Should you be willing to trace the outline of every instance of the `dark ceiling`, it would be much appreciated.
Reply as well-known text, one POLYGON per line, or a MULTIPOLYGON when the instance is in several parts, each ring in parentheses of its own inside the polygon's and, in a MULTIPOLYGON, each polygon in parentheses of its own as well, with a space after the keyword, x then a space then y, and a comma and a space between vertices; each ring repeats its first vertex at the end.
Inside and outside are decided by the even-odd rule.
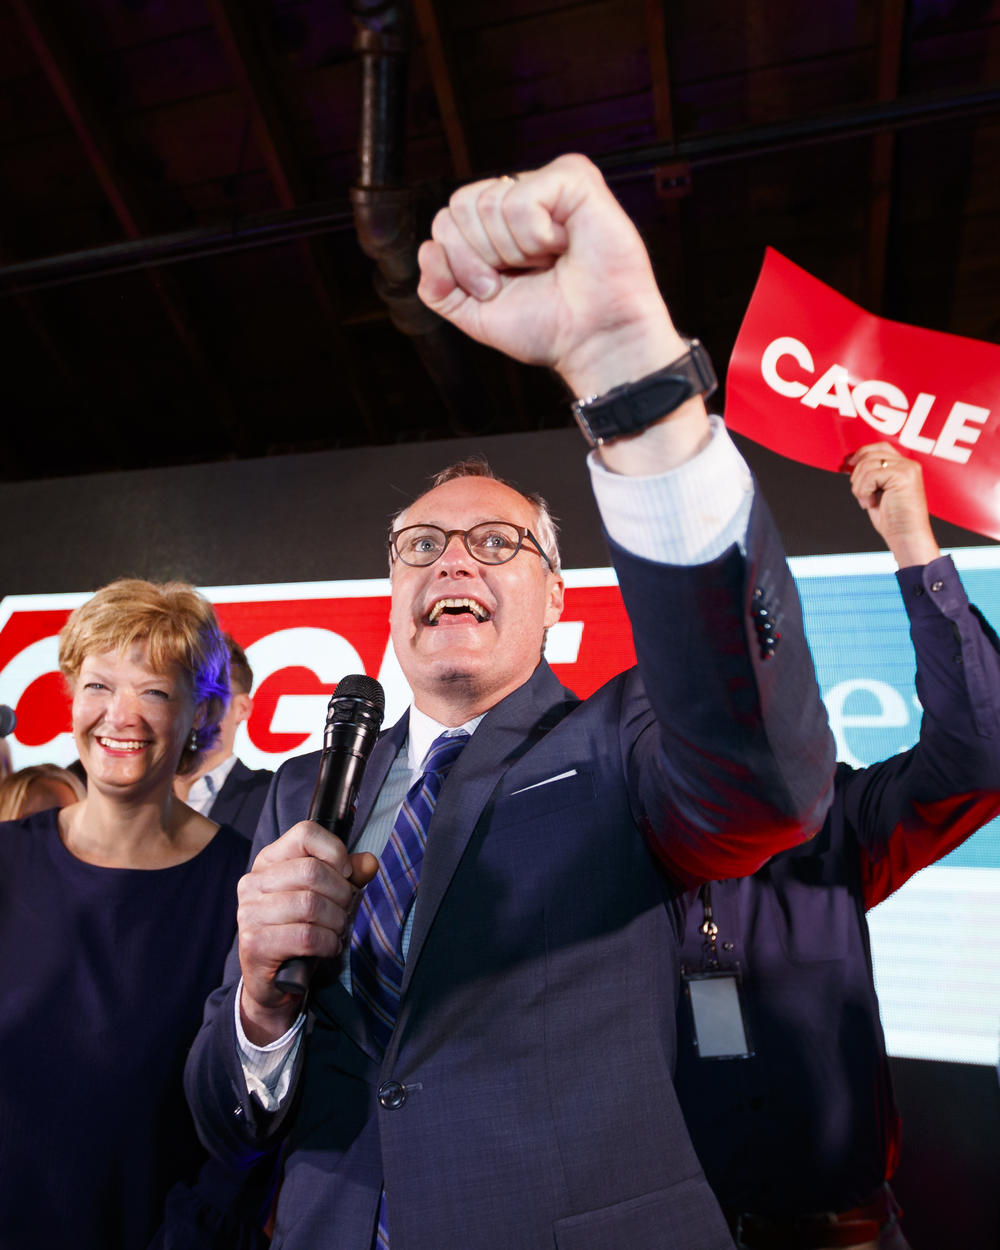
POLYGON ((338 0, 0 0, 0 322, 4 367, 0 479, 8 480, 566 425, 570 417, 557 383, 459 342, 413 299, 415 246, 451 185, 485 174, 534 166, 567 149, 594 157, 645 234, 679 326, 705 339, 722 371, 768 243, 863 306, 894 318, 993 341, 1000 339, 1000 0, 591 0, 412 0, 412 5, 338 0))

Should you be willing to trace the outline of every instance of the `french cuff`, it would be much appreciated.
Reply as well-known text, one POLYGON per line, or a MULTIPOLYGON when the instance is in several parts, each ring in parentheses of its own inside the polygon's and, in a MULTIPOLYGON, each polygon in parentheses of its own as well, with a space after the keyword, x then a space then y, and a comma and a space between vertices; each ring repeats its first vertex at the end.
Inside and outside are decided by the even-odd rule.
POLYGON ((695 457, 675 469, 651 477, 614 474, 601 463, 595 450, 587 456, 592 486, 606 531, 617 544, 636 555, 664 564, 693 565, 710 562, 736 542, 743 552, 753 497, 753 483, 750 471, 719 416, 710 416, 711 440, 695 457))
POLYGON ((243 983, 241 977, 235 998, 235 1026, 238 1052, 248 1091, 256 1095, 265 1111, 271 1112, 278 1109, 288 1091, 305 1021, 305 1015, 301 1013, 295 1022, 283 1036, 263 1047, 253 1044, 246 1036, 241 1022, 240 1003, 243 983))

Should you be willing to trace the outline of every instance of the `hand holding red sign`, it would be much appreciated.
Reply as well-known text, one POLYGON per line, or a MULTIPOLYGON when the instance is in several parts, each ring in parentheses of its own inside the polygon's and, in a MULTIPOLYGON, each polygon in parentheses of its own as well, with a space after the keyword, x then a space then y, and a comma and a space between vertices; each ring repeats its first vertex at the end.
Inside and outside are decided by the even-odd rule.
POLYGON ((848 457, 847 465, 851 470, 851 488, 861 507, 866 511, 873 526, 884 540, 901 568, 929 563, 941 555, 930 525, 920 464, 916 460, 905 458, 888 442, 870 444, 848 457))
POLYGON ((995 538, 1000 538, 1000 450, 997 446, 996 398, 1000 389, 1000 346, 882 319, 869 314, 769 248, 733 353, 727 377, 726 423, 729 427, 792 459, 824 469, 841 470, 848 456, 871 440, 872 430, 921 464, 929 506, 934 515, 995 538))

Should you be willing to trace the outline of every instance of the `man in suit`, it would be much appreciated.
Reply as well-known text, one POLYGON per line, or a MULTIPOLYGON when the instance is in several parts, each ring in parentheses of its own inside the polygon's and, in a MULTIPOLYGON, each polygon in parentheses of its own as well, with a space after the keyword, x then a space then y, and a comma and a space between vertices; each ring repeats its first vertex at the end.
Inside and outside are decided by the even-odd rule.
POLYGON ((718 1250, 733 1244, 683 1128, 671 1080, 681 890, 703 879, 754 870, 771 852, 805 839, 823 822, 834 755, 802 630, 798 601, 773 525, 722 425, 706 416, 704 360, 673 328, 639 236, 590 161, 566 156, 535 172, 473 184, 456 192, 421 251, 421 298, 474 337, 519 359, 556 368, 576 396, 595 397, 580 422, 604 438, 589 468, 634 632, 639 663, 583 703, 560 685, 541 657, 545 631, 559 618, 564 594, 552 523, 542 503, 466 464, 447 471, 392 523, 391 626, 395 653, 414 695, 409 712, 376 744, 361 786, 349 850, 303 817, 318 761, 300 756, 280 768, 261 817, 252 872, 241 882, 240 938, 187 1065, 187 1093, 205 1143, 221 1157, 240 1163, 283 1141, 284 1173, 274 1232, 282 1247, 414 1250, 674 1246, 718 1250), (424 854, 403 865, 420 878, 415 898, 384 921, 400 971, 378 961, 375 988, 359 955, 373 897, 393 883, 390 865, 418 808, 410 780, 439 734, 471 734, 437 794, 424 854), (319 959, 306 1001, 274 985, 280 964, 302 955, 319 959), (389 1010, 378 992, 393 987, 398 1000, 389 1010))
POLYGON ((243 650, 230 635, 226 634, 230 655, 230 703, 220 726, 217 747, 206 756, 197 772, 174 779, 174 792, 189 805, 220 824, 228 824, 252 840, 273 772, 265 769, 251 770, 236 755, 234 749, 236 731, 252 714, 253 673, 243 650))
POLYGON ((995 632, 968 601, 951 558, 941 555, 930 524, 919 464, 885 441, 865 446, 851 457, 851 489, 894 556, 917 662, 916 685, 923 711, 918 745, 862 770, 838 764, 834 800, 823 829, 809 844, 777 854, 754 876, 704 885, 691 903, 684 943, 685 988, 678 1014, 677 1090, 696 1150, 738 1240, 746 1250, 812 1250, 833 1245, 861 1250, 907 1250, 888 1182, 899 1159, 900 1131, 874 982, 866 913, 922 868, 940 859, 1000 811, 1000 648, 995 632), (727 995, 736 1032, 720 1035, 719 994, 727 995), (715 996, 717 1005, 710 1021, 700 1011, 715 996))

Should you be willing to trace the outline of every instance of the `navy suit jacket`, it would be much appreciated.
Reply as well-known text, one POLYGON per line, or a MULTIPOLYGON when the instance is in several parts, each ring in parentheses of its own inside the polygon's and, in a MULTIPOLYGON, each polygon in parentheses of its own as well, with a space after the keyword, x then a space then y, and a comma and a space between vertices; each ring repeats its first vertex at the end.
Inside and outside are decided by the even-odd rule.
MULTIPOLYGON (((386 1186, 392 1250, 664 1247, 721 1250, 732 1242, 684 1129, 672 1083, 681 884, 753 869, 769 854, 819 827, 829 801, 834 749, 802 633, 798 599, 766 508, 758 499, 751 520, 746 559, 734 548, 708 566, 664 567, 611 548, 635 634, 639 664, 581 703, 542 662, 528 682, 488 712, 444 783, 429 833, 396 1028, 384 1057, 372 1043, 361 1008, 325 966, 314 979, 292 1092, 273 1114, 247 1093, 235 1046, 234 1001, 239 970, 235 951, 188 1061, 187 1091, 203 1140, 219 1156, 240 1161, 284 1137, 285 1174, 277 1211, 274 1247, 370 1250, 381 1188, 386 1186), (773 619, 783 639, 770 657, 760 613, 773 619)), ((258 830, 257 846, 278 836, 305 812, 316 773, 316 757, 293 758, 277 772, 258 830)), ((377 743, 361 787, 354 830, 360 830, 406 733, 406 717, 377 743)))
POLYGON ((249 839, 253 838, 273 774, 271 770, 251 770, 237 758, 207 814, 214 822, 229 824, 249 839))
MULTIPOLYGON (((849 1210, 871 1196, 894 1169, 899 1149, 899 1127, 873 976, 866 912, 901 886, 914 873, 945 855, 1000 811, 1000 648, 995 634, 970 605, 950 557, 898 573, 917 660, 916 686, 924 712, 918 745, 864 770, 838 765, 834 801, 823 829, 809 844, 778 854, 753 877, 711 885, 711 903, 721 961, 742 966, 744 1008, 754 1055, 744 1060, 698 1059, 687 997, 679 1007, 678 1094, 699 1156, 723 1207, 732 1217, 746 1211, 788 1217, 804 1212, 849 1210)), ((702 906, 694 899, 688 920, 682 959, 697 970, 703 961, 702 906)))

